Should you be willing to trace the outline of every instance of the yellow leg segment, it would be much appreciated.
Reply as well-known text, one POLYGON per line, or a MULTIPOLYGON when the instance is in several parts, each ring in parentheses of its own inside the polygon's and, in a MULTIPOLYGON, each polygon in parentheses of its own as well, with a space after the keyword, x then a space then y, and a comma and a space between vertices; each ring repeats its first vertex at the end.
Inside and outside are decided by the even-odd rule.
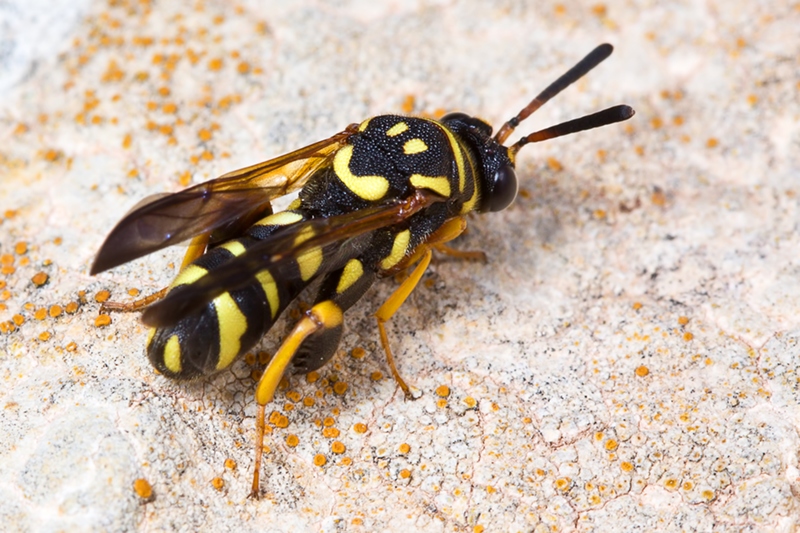
POLYGON ((205 233, 197 236, 192 239, 184 256, 181 266, 181 270, 190 264, 205 253, 210 237, 211 233, 205 233))
POLYGON ((287 367, 304 341, 312 334, 320 330, 337 327, 343 322, 343 314, 338 305, 328 300, 314 305, 298 323, 286 339, 270 362, 262 375, 256 388, 255 398, 258 404, 258 411, 256 417, 257 428, 255 464, 253 482, 250 497, 257 499, 259 495, 259 480, 263 448, 263 441, 265 429, 265 405, 271 401, 287 367))
POLYGON ((379 330, 382 346, 386 354, 388 363, 393 376, 396 381, 404 393, 407 399, 414 399, 410 389, 398 372, 389 343, 387 333, 384 325, 396 312, 405 301, 417 285, 431 261, 432 253, 430 249, 427 249, 409 277, 405 279, 395 291, 379 309, 375 314, 379 330))

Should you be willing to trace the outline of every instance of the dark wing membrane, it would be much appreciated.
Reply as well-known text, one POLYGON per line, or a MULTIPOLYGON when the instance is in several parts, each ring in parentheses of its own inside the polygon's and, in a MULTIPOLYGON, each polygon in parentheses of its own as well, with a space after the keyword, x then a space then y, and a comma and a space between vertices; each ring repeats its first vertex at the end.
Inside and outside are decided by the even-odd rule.
POLYGON ((255 275, 267 269, 274 273, 289 265, 291 261, 310 249, 319 248, 323 253, 323 264, 317 274, 327 271, 325 261, 333 256, 345 245, 361 236, 381 228, 397 224, 436 202, 445 201, 443 197, 427 191, 419 190, 407 199, 327 218, 307 220, 287 227, 275 235, 250 247, 241 255, 234 258, 178 291, 170 291, 165 298, 147 307, 142 316, 142 321, 149 326, 164 327, 176 324, 180 319, 197 311, 224 292, 237 289, 252 283, 255 275))
POLYGON ((89 272, 95 274, 196 236, 234 225, 241 219, 251 219, 253 215, 269 209, 271 200, 301 188, 315 171, 329 163, 332 156, 357 129, 354 125, 327 139, 287 154, 255 165, 231 172, 213 180, 193 186, 176 193, 151 196, 139 203, 115 226, 102 245, 89 272))

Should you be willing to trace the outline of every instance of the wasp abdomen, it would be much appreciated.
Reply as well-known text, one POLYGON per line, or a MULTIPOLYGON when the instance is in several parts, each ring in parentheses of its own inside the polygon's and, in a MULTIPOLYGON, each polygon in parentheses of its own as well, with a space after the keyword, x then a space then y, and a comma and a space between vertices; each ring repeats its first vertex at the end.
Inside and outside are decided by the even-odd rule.
MULTIPOLYGON (((255 275, 251 283, 219 295, 200 311, 183 318, 173 326, 151 329, 147 345, 148 358, 158 371, 173 379, 192 379, 214 373, 227 367, 240 355, 251 349, 271 327, 280 314, 311 280, 316 272, 315 250, 311 250, 296 260, 292 276, 287 280, 287 269, 275 274, 266 268, 255 275)), ((181 271, 170 287, 170 291, 192 290, 192 284, 216 268, 245 252, 248 248, 281 228, 303 220, 304 216, 294 211, 284 211, 262 219, 248 230, 248 236, 229 241, 209 251, 181 271)))

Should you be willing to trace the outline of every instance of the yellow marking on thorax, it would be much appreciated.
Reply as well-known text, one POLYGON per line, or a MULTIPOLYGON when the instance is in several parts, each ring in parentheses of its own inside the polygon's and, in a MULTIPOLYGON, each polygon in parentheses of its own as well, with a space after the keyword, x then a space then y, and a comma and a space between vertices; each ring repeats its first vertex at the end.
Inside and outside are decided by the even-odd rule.
POLYGON ((169 338, 164 346, 163 355, 164 364, 167 369, 176 374, 180 373, 182 369, 181 362, 181 353, 180 342, 177 334, 173 334, 169 338))
POLYGON ((360 123, 360 124, 358 128, 358 131, 361 132, 365 131, 368 127, 371 119, 367 119, 360 123))
POLYGON ((405 122, 401 121, 394 125, 386 131, 386 135, 390 137, 394 137, 403 133, 409 129, 409 125, 405 122))
POLYGON ((219 246, 223 248, 231 252, 234 256, 238 256, 245 252, 245 247, 241 242, 233 240, 235 241, 229 241, 219 246))
POLYGON ((170 289, 171 289, 180 285, 187 285, 196 281, 207 274, 208 270, 193 264, 190 264, 178 274, 170 285, 170 289))
POLYGON ((256 278, 264 291, 270 308, 272 320, 276 317, 277 312, 279 308, 280 302, 277 286, 273 277, 268 270, 263 270, 256 275, 256 278))
POLYGON ((301 221, 303 218, 301 214, 290 211, 282 211, 268 216, 258 221, 255 225, 266 226, 283 226, 292 224, 301 221))
POLYGON ((352 259, 347 262, 339 279, 336 290, 336 294, 342 294, 354 284, 363 274, 363 264, 357 259, 352 259))
POLYGON ((409 140, 405 142, 403 148, 404 154, 409 155, 417 154, 424 152, 428 150, 428 146, 422 139, 418 138, 414 138, 409 140))
POLYGON ((390 254, 381 261, 380 265, 382 269, 389 270, 401 261, 405 257, 410 239, 410 230, 407 229, 395 235, 395 237, 390 254))
POLYGON ((435 177, 425 176, 418 174, 413 174, 409 180, 412 185, 417 188, 423 188, 431 190, 444 197, 449 197, 451 193, 451 189, 449 181, 446 177, 435 177))
POLYGON ((291 202, 287 208, 287 210, 291 210, 298 209, 302 204, 302 200, 299 198, 297 198, 291 202))
POLYGON ((220 341, 219 352, 219 358, 216 366, 217 370, 223 369, 230 365, 241 349, 241 337, 247 330, 247 320, 230 294, 226 292, 216 297, 213 301, 217 315, 220 341))
POLYGON ((433 121, 431 121, 439 127, 441 131, 445 134, 448 140, 454 157, 456 162, 459 182, 459 192, 463 192, 465 188, 466 178, 466 166, 463 153, 460 145, 454 134, 440 123, 433 121))
POLYGON ((375 201, 383 198, 388 191, 389 187, 389 182, 385 177, 377 175, 357 176, 350 171, 350 163, 354 149, 353 145, 346 145, 337 151, 334 157, 333 165, 334 171, 347 188, 359 197, 368 201, 375 201))

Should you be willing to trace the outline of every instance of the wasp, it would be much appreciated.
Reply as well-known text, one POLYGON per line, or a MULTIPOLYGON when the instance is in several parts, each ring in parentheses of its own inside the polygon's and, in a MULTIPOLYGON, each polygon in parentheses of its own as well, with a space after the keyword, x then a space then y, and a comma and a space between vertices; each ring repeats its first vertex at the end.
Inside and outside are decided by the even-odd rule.
POLYGON ((382 347, 392 374, 408 398, 410 390, 397 371, 385 326, 417 285, 431 261, 432 250, 468 257, 475 255, 455 250, 446 245, 465 230, 469 213, 498 212, 508 207, 517 196, 516 155, 525 145, 630 119, 634 113, 632 107, 620 105, 526 135, 508 147, 503 144, 514 129, 537 109, 610 56, 613 46, 603 43, 545 89, 492 136, 492 127, 482 120, 463 113, 450 113, 436 119, 391 115, 374 116, 317 143, 174 193, 147 198, 134 207, 110 232, 93 262, 92 275, 191 238, 181 271, 167 289, 133 304, 110 305, 110 309, 143 309, 142 321, 150 327, 146 350, 151 363, 163 376, 186 381, 221 371, 258 342, 288 305, 310 284, 319 280, 317 297, 285 339, 262 373, 254 394, 258 406, 255 462, 251 496, 258 498, 266 408, 290 363, 300 373, 318 369, 333 357, 342 336, 345 311, 357 303, 375 281, 402 272, 411 272, 375 314, 382 347), (284 211, 273 212, 272 200, 299 190, 298 197, 284 211))

